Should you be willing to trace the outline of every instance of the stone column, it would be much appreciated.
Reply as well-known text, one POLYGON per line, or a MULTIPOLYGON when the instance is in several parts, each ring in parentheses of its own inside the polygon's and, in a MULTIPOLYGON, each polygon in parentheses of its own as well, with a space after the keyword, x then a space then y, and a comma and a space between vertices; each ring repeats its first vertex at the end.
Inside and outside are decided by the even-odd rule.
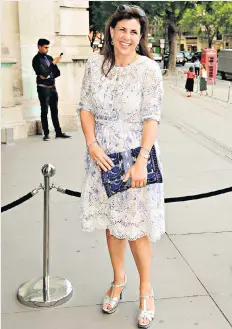
POLYGON ((4 83, 1 84, 2 98, 2 102, 1 100, 2 106, 3 108, 14 107, 16 103, 14 98, 13 91, 13 71, 12 67, 15 63, 16 65, 16 60, 13 58, 9 58, 11 57, 5 58, 3 57, 1 60, 1 78, 4 83))
POLYGON ((7 143, 15 139, 26 138, 27 136, 26 122, 23 118, 23 110, 20 104, 20 98, 22 90, 21 85, 21 76, 19 63, 16 61, 20 61, 18 16, 18 5, 17 1, 5 2, 4 0, 2 8, 2 21, 1 28, 2 32, 1 57, 1 63, 2 67, 1 72, 1 77, 2 81, 1 88, 2 108, 1 115, 1 129, 2 143, 7 143))
POLYGON ((39 38, 45 38, 49 40, 52 44, 54 40, 54 0, 42 0, 38 1, 30 0, 26 0, 18 2, 19 10, 20 41, 21 53, 22 70, 23 86, 23 91, 24 101, 30 101, 37 100, 36 81, 36 76, 33 70, 32 65, 32 58, 36 55, 38 51, 37 44, 39 38))
POLYGON ((63 130, 76 130, 79 125, 79 117, 77 113, 77 106, 79 102, 80 96, 80 92, 84 71, 84 67, 88 56, 81 56, 81 59, 69 60, 66 59, 59 63, 59 67, 62 75, 62 79, 57 78, 56 86, 58 91, 59 97, 59 116, 61 125, 63 130))
POLYGON ((89 5, 88 1, 74 0, 61 0, 59 1, 55 1, 55 41, 53 45, 53 52, 55 57, 62 52, 64 53, 62 60, 58 65, 61 72, 61 76, 56 81, 57 88, 59 96, 59 115, 62 129, 66 130, 73 130, 77 129, 78 124, 77 105, 79 101, 80 91, 85 63, 87 59, 93 52, 88 39, 89 27, 89 13, 87 9, 89 5))
POLYGON ((20 102, 22 94, 22 88, 21 65, 20 42, 19 20, 18 15, 18 1, 2 1, 2 17, 1 30, 2 34, 1 47, 2 58, 14 58, 16 61, 13 71, 13 90, 17 105, 20 102))
POLYGON ((1 133, 2 143, 7 143, 17 139, 26 138, 27 136, 26 122, 23 118, 22 108, 20 105, 16 105, 16 102, 13 93, 13 67, 16 63, 15 59, 9 58, 6 59, 2 58, 1 62, 2 66, 1 73, 1 80, 5 82, 1 86, 2 97, 1 124, 1 133))

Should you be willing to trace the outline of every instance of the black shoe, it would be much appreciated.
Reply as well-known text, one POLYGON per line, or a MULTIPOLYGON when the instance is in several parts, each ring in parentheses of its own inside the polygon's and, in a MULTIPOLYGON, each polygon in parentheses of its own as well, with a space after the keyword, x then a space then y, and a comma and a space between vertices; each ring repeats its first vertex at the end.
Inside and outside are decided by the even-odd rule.
POLYGON ((64 133, 59 133, 61 134, 56 134, 56 138, 70 138, 72 137, 64 133))
POLYGON ((49 141, 50 139, 49 135, 46 135, 43 137, 43 141, 49 141))

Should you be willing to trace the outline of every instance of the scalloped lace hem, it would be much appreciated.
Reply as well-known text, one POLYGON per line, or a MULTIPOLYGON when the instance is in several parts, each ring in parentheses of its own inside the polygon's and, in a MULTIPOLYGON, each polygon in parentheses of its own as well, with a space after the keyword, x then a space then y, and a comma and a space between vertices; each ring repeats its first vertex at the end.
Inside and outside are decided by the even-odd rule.
POLYGON ((119 234, 118 231, 113 228, 109 226, 105 226, 97 227, 93 225, 89 227, 83 227, 82 225, 82 230, 85 232, 92 232, 96 229, 103 230, 109 229, 111 235, 118 239, 126 239, 129 241, 134 241, 145 236, 148 236, 149 240, 154 243, 155 242, 161 239, 162 235, 166 233, 166 230, 164 229, 154 229, 154 227, 151 233, 145 231, 137 232, 139 233, 131 237, 130 235, 126 233, 122 234, 119 234))

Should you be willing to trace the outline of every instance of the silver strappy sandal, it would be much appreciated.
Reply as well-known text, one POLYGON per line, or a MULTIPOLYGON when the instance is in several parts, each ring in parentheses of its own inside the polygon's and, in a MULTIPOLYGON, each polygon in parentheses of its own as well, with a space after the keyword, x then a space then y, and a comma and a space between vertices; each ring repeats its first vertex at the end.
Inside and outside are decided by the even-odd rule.
POLYGON ((141 299, 144 299, 144 308, 142 311, 141 309, 139 310, 138 321, 138 327, 141 328, 145 329, 149 328, 154 318, 155 312, 154 310, 147 310, 147 299, 149 299, 151 297, 155 298, 154 297, 154 293, 153 288, 151 292, 148 296, 140 296, 141 299), (139 321, 142 318, 147 319, 149 322, 146 324, 140 324, 139 321))
POLYGON ((121 297, 112 297, 114 292, 114 289, 117 288, 123 287, 123 289, 124 289, 127 283, 127 277, 125 274, 125 279, 123 284, 119 285, 115 285, 112 281, 111 285, 112 289, 111 294, 111 296, 108 296, 106 295, 103 302, 103 307, 102 308, 104 313, 106 313, 110 314, 114 313, 117 309, 119 302, 122 298, 122 294, 123 290, 121 291, 120 296, 121 297), (104 308, 104 306, 105 304, 109 304, 111 307, 111 309, 108 309, 104 308))

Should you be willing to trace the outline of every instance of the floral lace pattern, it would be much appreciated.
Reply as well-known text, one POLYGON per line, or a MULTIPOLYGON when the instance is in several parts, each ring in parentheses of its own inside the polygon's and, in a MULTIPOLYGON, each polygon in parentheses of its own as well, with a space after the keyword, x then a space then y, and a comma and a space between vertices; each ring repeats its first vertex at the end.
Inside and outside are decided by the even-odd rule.
MULTIPOLYGON (((95 133, 97 141, 107 154, 135 148, 141 145, 142 132, 144 120, 160 120, 160 110, 163 94, 162 75, 156 62, 144 56, 140 56, 136 61, 125 67, 113 67, 106 78, 101 72, 103 56, 95 53, 87 61, 82 87, 79 110, 91 111, 95 117, 95 133)), ((112 235, 119 239, 135 240, 147 234, 152 243, 158 240, 165 231, 164 208, 164 196, 162 183, 148 185, 143 188, 135 188, 116 194, 110 198, 107 197, 101 178, 101 174, 97 169, 90 156, 86 152, 85 167, 86 173, 82 189, 81 206, 81 221, 83 230, 91 232, 96 228, 101 229, 108 229, 112 235)), ((162 170, 159 147, 156 140, 155 145, 160 169, 162 170)))

